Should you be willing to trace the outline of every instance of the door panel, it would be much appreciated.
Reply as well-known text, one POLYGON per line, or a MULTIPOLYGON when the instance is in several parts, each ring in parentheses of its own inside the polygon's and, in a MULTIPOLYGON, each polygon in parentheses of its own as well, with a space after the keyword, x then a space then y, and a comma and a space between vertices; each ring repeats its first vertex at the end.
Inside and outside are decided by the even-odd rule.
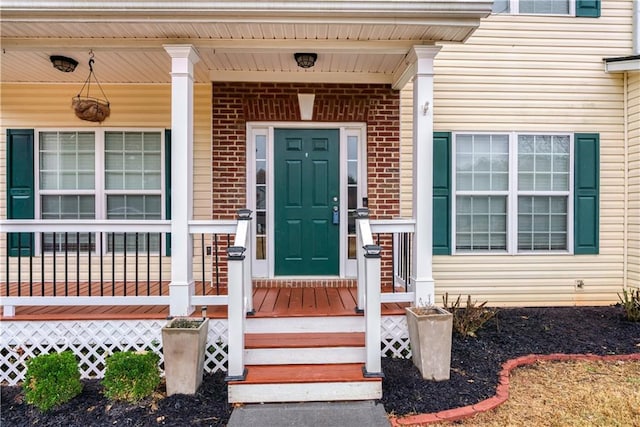
POLYGON ((333 207, 341 204, 333 199, 339 197, 339 131, 335 129, 275 129, 274 165, 275 187, 275 275, 339 275, 339 225, 332 222, 333 207))

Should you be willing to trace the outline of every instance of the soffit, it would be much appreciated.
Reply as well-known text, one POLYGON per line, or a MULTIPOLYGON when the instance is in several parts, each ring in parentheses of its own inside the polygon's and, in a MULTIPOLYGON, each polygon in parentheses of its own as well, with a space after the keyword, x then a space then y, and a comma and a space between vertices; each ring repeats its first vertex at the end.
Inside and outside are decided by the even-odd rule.
POLYGON ((193 44, 202 58, 195 68, 195 79, 198 83, 213 80, 254 80, 331 81, 349 79, 356 81, 392 81, 394 73, 404 66, 404 57, 413 45, 465 41, 479 24, 480 18, 489 14, 491 1, 354 1, 209 2, 199 1, 117 1, 97 2, 75 1, 49 2, 35 0, 17 2, 3 1, 0 34, 2 38, 2 82, 82 82, 88 73, 88 51, 94 51, 96 75, 102 83, 170 83, 170 59, 162 46, 166 44, 193 44), (66 55, 81 62, 75 73, 62 73, 54 69, 48 61, 49 55, 66 55), (292 54, 298 51, 318 52, 318 62, 312 69, 302 70, 296 66, 292 54))

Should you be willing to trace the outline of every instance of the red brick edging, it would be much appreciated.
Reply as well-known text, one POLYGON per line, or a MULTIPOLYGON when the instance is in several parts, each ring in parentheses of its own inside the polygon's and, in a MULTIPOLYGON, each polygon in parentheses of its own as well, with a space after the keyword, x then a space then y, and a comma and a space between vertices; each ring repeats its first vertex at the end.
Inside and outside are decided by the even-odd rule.
POLYGON ((521 366, 534 364, 539 361, 605 361, 636 360, 640 361, 640 353, 632 353, 634 354, 600 356, 592 354, 552 354, 544 355, 532 354, 509 360, 502 365, 502 369, 499 374, 499 379, 495 396, 489 398, 475 404, 433 413, 419 414, 400 418, 391 416, 390 421, 392 426, 422 425, 446 421, 456 421, 471 417, 479 413, 488 411, 493 409, 504 403, 509 398, 509 379, 511 370, 521 366))

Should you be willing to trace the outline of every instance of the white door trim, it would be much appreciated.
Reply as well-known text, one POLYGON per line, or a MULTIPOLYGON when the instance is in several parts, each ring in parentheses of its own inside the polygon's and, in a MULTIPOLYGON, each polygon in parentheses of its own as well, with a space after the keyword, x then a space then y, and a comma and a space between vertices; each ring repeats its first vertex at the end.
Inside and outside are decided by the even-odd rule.
MULTIPOLYGON (((266 181, 266 260, 256 260, 257 244, 252 245, 252 251, 253 273, 254 277, 273 278, 275 261, 273 256, 275 249, 273 216, 268 213, 273 212, 274 200, 274 191, 273 187, 274 177, 273 168, 274 152, 273 148, 274 134, 274 129, 278 128, 299 129, 338 129, 340 136, 340 229, 339 234, 340 250, 339 277, 356 277, 356 271, 355 260, 347 260, 348 212, 347 175, 347 142, 349 137, 356 137, 358 142, 358 206, 362 205, 362 198, 367 196, 367 156, 366 123, 355 122, 246 122, 246 193, 247 207, 254 212, 252 224, 254 237, 257 230, 256 199, 256 138, 263 138, 266 142, 266 162, 267 168, 266 181)), ((318 279, 318 275, 311 278, 318 279)))

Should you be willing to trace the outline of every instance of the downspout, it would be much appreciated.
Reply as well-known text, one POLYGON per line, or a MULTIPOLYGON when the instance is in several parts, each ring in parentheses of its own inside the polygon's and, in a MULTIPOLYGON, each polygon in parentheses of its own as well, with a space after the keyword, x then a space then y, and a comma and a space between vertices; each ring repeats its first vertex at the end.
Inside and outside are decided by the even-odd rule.
MULTIPOLYGON (((629 118, 628 103, 628 94, 629 90, 628 81, 628 71, 623 72, 623 112, 624 116, 623 120, 624 124, 623 136, 624 140, 624 177, 625 187, 624 196, 623 245, 623 289, 628 289, 628 237, 629 207, 629 149, 628 122, 629 118)), ((632 34, 632 38, 633 46, 632 55, 636 55, 640 54, 640 1, 633 1, 632 34)))
MULTIPOLYGON (((624 183, 623 219, 623 289, 628 289, 628 244, 629 202, 629 161, 628 118, 628 73, 626 70, 623 74, 623 128, 624 154, 624 183)), ((635 2, 636 4, 640 2, 635 2)))

